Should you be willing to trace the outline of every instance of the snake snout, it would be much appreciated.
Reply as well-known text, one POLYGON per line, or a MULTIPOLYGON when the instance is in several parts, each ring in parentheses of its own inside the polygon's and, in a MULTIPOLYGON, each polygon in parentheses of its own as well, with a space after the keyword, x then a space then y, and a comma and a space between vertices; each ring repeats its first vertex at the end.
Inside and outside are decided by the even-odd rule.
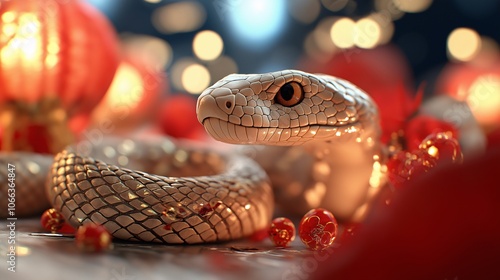
POLYGON ((223 120, 228 122, 229 116, 233 112, 235 105, 235 96, 230 89, 226 88, 218 88, 211 90, 212 89, 207 90, 200 95, 197 102, 197 116, 200 123, 203 124, 204 120, 211 117, 223 120))

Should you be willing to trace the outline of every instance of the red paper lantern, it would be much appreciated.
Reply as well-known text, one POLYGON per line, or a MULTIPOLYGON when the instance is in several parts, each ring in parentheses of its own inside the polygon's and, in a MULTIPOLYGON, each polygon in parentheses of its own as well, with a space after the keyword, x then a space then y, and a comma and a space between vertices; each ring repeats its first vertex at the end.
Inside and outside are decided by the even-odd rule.
MULTIPOLYGON (((10 122, 3 117, 4 146, 7 138, 10 146, 16 131, 24 132, 33 123, 45 126, 53 139, 60 134, 59 139, 70 131, 68 121, 71 117, 88 114, 104 95, 111 82, 119 60, 115 33, 106 18, 84 1, 72 0, 61 1, 49 0, 24 0, 22 1, 2 1, 0 8, 1 31, 0 36, 0 105, 3 114, 10 114, 10 122)), ((5 149, 17 149, 9 146, 5 149)))
POLYGON ((118 50, 114 31, 106 19, 98 12, 83 1, 71 0, 62 1, 46 0, 25 0, 21 1, 3 1, 0 7, 0 13, 2 21, 2 30, 0 44, 1 55, 0 88, 0 102, 11 100, 29 103, 35 103, 48 98, 56 98, 60 100, 65 110, 71 115, 81 112, 89 112, 99 101, 105 93, 111 82, 118 63, 118 50))
MULTIPOLYGON (((437 83, 436 90, 436 94, 447 94, 461 101, 467 102, 474 116, 487 133, 499 127, 500 117, 500 61, 495 60, 488 63, 484 63, 474 62, 457 64, 457 63, 447 65, 442 72, 437 83)), ((460 111, 455 113, 460 116, 460 111)))
POLYGON ((167 86, 167 82, 163 73, 146 66, 144 62, 133 58, 133 54, 129 54, 121 63, 118 68, 112 83, 104 98, 99 104, 92 114, 92 124, 98 126, 103 121, 112 123, 112 127, 117 130, 129 130, 138 126, 155 117, 155 114, 158 108, 160 96, 167 86))

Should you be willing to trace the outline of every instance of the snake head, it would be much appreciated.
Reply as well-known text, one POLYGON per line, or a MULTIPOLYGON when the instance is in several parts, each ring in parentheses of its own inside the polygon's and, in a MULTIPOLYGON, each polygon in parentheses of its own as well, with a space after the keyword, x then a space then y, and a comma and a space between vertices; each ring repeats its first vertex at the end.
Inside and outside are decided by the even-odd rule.
POLYGON ((341 138, 347 135, 358 137, 363 128, 363 120, 370 118, 376 107, 371 99, 363 92, 355 86, 344 80, 324 75, 316 75, 294 70, 286 70, 263 74, 231 74, 222 79, 204 91, 197 100, 197 113, 198 119, 212 137, 222 142, 240 144, 257 144, 291 146, 319 139, 327 140, 334 138, 341 138))

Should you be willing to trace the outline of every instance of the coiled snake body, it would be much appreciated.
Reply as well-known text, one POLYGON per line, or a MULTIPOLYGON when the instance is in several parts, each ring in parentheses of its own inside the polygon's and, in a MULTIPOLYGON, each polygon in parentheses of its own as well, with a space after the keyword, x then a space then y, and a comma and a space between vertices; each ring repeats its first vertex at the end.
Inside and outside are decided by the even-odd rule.
MULTIPOLYGON (((265 74, 244 75, 234 74, 226 77, 204 91, 198 99, 197 108, 198 119, 213 138, 228 143, 266 145, 246 150, 255 160, 230 152, 222 153, 185 146, 178 146, 170 140, 150 141, 117 140, 102 143, 89 152, 76 145, 58 154, 50 168, 46 162, 37 164, 39 173, 49 172, 46 188, 49 203, 75 227, 90 222, 102 224, 116 238, 135 241, 174 243, 198 243, 220 241, 240 238, 267 227, 274 211, 274 198, 284 210, 302 214, 312 207, 322 206, 329 209, 340 219, 352 219, 383 182, 383 159, 379 142, 378 112, 375 104, 364 92, 348 82, 331 76, 310 74, 293 69, 265 74)), ((4 154, 3 161, 10 160, 4 154)))

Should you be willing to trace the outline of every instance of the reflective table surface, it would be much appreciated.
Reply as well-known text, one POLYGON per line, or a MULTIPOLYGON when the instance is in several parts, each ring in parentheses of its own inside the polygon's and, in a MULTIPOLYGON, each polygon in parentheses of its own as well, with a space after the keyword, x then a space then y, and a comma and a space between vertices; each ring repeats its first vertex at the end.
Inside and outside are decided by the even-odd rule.
POLYGON ((104 253, 83 253, 77 249, 73 237, 57 235, 46 234, 39 224, 39 219, 18 219, 15 223, 16 227, 14 233, 9 229, 9 221, 4 220, 0 222, 0 249, 3 260, 1 262, 0 279, 62 279, 66 280, 91 279, 127 280, 150 279, 302 279, 311 276, 333 250, 326 251, 320 254, 307 250, 298 237, 288 249, 275 248, 268 238, 261 242, 246 240, 220 244, 177 246, 154 244, 114 242, 112 249, 104 253), (10 246, 16 245, 15 272, 8 271, 13 263, 9 263, 10 246), (9 244, 9 240, 15 240, 15 244, 9 244))

